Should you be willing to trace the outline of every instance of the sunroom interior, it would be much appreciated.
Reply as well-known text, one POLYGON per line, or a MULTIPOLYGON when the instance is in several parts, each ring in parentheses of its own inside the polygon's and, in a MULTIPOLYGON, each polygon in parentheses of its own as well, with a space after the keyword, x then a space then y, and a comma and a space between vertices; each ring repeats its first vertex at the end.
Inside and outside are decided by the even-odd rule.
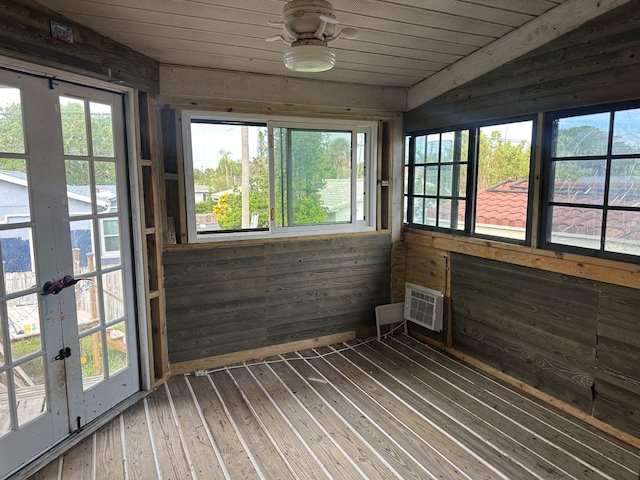
POLYGON ((639 1, 631 0, 332 1, 118 0, 0 0, 0 192, 0 252, 3 262, 0 320, 0 478, 640 478, 640 178, 639 1), (285 67, 300 43, 336 63, 324 71, 301 71, 285 67), (415 295, 434 299, 440 323, 406 321, 415 295), (310 37, 299 39, 294 12, 315 17, 310 37), (381 321, 383 305, 397 317, 381 321))

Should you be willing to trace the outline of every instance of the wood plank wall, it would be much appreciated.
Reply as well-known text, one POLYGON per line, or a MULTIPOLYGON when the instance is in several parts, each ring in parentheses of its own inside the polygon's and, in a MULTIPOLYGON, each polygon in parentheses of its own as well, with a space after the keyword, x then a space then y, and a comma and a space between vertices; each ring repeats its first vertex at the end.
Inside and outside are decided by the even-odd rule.
POLYGON ((0 0, 0 52, 4 55, 20 60, 60 69, 110 82, 114 82, 154 94, 159 92, 159 66, 158 62, 108 38, 41 5, 33 0, 0 0), (50 37, 50 19, 73 28, 73 43, 65 43, 50 37))
MULTIPOLYGON (((640 439, 640 302, 640 266, 458 236, 411 230, 404 233, 404 245, 395 245, 392 263, 394 301, 402 300, 401 283, 409 278, 422 280, 427 287, 432 275, 450 279, 446 295, 451 302, 451 345, 456 349, 482 361, 640 439), (429 259, 442 255, 449 261, 429 264, 429 259)), ((637 79, 640 73, 640 14, 639 1, 633 1, 590 22, 570 33, 473 81, 459 87, 405 114, 405 132, 466 124, 524 114, 636 99, 640 98, 637 79)), ((426 332, 431 340, 437 337, 426 332)))
POLYGON ((635 99, 640 98, 636 80, 640 74, 640 43, 637 32, 640 27, 640 10, 638 1, 632 1, 599 17, 577 29, 491 72, 446 93, 405 114, 405 130, 410 132, 434 128, 467 124, 473 122, 545 111, 635 99))
POLYGON ((375 327, 374 306, 389 303, 391 252, 391 237, 389 232, 277 241, 259 244, 230 244, 175 247, 164 253, 165 284, 170 363, 185 362, 218 355, 361 329, 375 327))
POLYGON ((622 430, 640 438, 640 331, 638 291, 614 285, 460 254, 451 253, 451 294, 453 310, 453 341, 455 348, 474 357, 622 430))

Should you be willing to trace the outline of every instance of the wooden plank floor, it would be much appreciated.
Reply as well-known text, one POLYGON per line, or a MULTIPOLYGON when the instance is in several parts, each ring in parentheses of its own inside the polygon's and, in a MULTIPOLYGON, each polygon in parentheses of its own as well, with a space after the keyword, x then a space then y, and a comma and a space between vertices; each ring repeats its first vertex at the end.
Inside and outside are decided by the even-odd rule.
POLYGON ((638 480, 640 468, 640 451, 551 407, 503 385, 449 357, 402 334, 380 341, 352 342, 216 370, 204 376, 178 376, 30 478, 35 479, 189 479, 300 479, 304 478, 367 479, 580 479, 638 480))

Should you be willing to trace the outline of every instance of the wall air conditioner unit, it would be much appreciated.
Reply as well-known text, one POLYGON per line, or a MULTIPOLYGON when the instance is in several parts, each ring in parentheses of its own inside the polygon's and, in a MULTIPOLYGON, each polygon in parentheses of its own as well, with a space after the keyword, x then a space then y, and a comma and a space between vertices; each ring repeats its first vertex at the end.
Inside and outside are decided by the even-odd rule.
POLYGON ((428 329, 438 332, 442 332, 443 302, 444 293, 411 283, 405 283, 404 319, 422 326, 428 329))

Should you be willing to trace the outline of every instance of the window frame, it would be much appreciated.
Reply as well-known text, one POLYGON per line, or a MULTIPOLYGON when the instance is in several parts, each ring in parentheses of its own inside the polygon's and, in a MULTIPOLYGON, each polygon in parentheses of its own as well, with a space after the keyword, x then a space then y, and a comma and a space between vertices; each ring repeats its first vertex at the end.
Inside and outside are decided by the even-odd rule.
POLYGON ((102 255, 103 258, 112 258, 120 256, 120 247, 121 243, 120 238, 120 227, 119 218, 115 217, 103 217, 99 219, 100 223, 100 239, 102 255), (105 223, 111 221, 116 222, 118 229, 118 234, 113 234, 107 235, 105 232, 105 223), (113 250, 107 249, 107 238, 117 238, 119 247, 117 250, 113 250))
POLYGON ((614 134, 615 113, 627 110, 640 109, 640 100, 620 102, 552 111, 545 115, 543 131, 544 132, 542 162, 542 183, 540 209, 540 224, 538 238, 538 246, 543 249, 611 260, 621 261, 631 263, 640 263, 640 255, 605 250, 606 238, 607 216, 610 211, 627 211, 640 212, 640 207, 614 206, 609 205, 609 192, 612 160, 630 158, 640 158, 640 151, 636 154, 612 154, 614 134), (606 164, 605 169, 604 190, 601 204, 580 204, 569 202, 555 202, 551 200, 552 190, 551 176, 554 162, 561 161, 579 161, 582 160, 604 160, 606 164), (609 113, 609 128, 606 149, 606 153, 599 155, 591 155, 553 157, 554 141, 557 133, 553 125, 556 120, 594 114, 609 113), (600 228, 600 248, 596 249, 552 242, 550 238, 552 230, 552 220, 551 209, 557 204, 561 206, 577 207, 602 211, 603 218, 600 228))
POLYGON ((405 228, 412 228, 507 243, 528 246, 532 245, 532 235, 534 204, 535 152, 535 141, 537 137, 537 113, 519 116, 430 129, 405 133, 405 144, 409 138, 408 164, 403 157, 404 167, 409 167, 407 193, 402 189, 407 208, 407 221, 403 220, 405 228), (495 236, 476 232, 476 215, 479 151, 480 153, 480 132, 482 128, 506 124, 526 122, 532 121, 532 129, 530 145, 530 155, 528 181, 529 185, 527 197, 527 214, 524 240, 514 239, 502 236, 495 236), (414 223, 409 221, 409 213, 413 214, 413 204, 414 196, 411 191, 414 180, 415 164, 415 138, 419 136, 426 136, 451 132, 455 132, 469 130, 469 141, 467 157, 467 190, 465 195, 460 197, 466 201, 464 225, 464 229, 455 229, 414 223))
POLYGON ((371 232, 376 230, 377 192, 377 174, 378 122, 367 120, 352 120, 325 118, 310 118, 274 115, 272 116, 186 110, 181 113, 183 148, 183 159, 185 188, 187 231, 187 243, 205 243, 235 240, 265 239, 317 235, 328 235, 363 232, 371 232), (210 232, 197 232, 195 218, 194 165, 193 166, 191 127, 192 120, 202 123, 235 123, 239 125, 267 126, 267 136, 269 181, 269 211, 275 208, 275 168, 273 132, 275 128, 292 128, 329 131, 351 131, 352 145, 351 157, 352 217, 351 222, 280 227, 276 226, 275 214, 270 214, 268 229, 245 230, 210 232), (364 220, 358 222, 356 216, 357 158, 357 133, 365 133, 365 139, 364 220))

